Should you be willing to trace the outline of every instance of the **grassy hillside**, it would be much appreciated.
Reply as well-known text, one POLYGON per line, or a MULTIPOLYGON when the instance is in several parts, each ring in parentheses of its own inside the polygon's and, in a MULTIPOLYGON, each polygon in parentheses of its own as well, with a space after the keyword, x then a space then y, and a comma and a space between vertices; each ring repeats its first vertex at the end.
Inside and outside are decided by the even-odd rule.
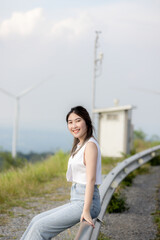
MULTIPOLYGON (((66 173, 69 154, 60 151, 54 155, 49 157, 45 160, 38 162, 33 163, 29 163, 26 161, 24 165, 17 166, 12 163, 12 167, 0 173, 0 213, 4 212, 8 209, 13 206, 24 206, 27 199, 33 196, 42 195, 48 193, 56 193, 56 189, 59 187, 65 187, 70 185, 66 180, 65 175, 66 173)), ((105 174, 109 172, 112 168, 116 166, 117 162, 123 161, 122 160, 127 157, 124 157, 120 159, 103 157, 102 160, 102 173, 105 174)), ((136 139, 134 142, 134 153, 138 152, 156 145, 160 145, 160 142, 147 142, 141 139, 136 139)))
MULTIPOLYGON (((5 212, 9 208, 13 206, 24 206, 26 201, 25 200, 33 196, 44 195, 42 194, 51 193, 56 194, 56 189, 59 187, 65 187, 71 185, 66 180, 66 175, 67 165, 69 157, 69 154, 65 153, 61 151, 52 156, 48 157, 46 160, 34 163, 30 163, 26 162, 24 166, 18 167, 13 167, 8 170, 4 171, 0 173, 0 213, 5 212)), ((105 174, 111 170, 117 163, 123 159, 102 158, 103 174, 105 174)))
POLYGON ((145 141, 141 139, 135 139, 133 149, 134 147, 135 152, 137 153, 149 148, 159 145, 160 145, 160 141, 145 141))
POLYGON ((0 212, 5 211, 9 206, 22 205, 23 203, 23 199, 36 195, 41 194, 47 193, 49 191, 54 191, 54 189, 64 182, 66 169, 67 169, 68 154, 61 152, 59 152, 55 155, 50 157, 46 160, 41 162, 37 162, 33 164, 31 163, 26 163, 24 167, 20 168, 13 168, 6 171, 0 173, 0 212), (50 186, 51 184, 51 190, 50 186))

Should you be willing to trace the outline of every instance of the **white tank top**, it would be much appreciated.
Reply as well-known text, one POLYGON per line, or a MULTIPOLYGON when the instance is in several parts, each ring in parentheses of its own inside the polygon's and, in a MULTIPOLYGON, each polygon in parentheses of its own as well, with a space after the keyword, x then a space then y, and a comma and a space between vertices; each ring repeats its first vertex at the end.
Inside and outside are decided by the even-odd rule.
POLYGON ((102 183, 101 170, 101 154, 99 145, 96 140, 92 137, 84 144, 84 145, 74 156, 73 158, 72 155, 69 159, 68 163, 68 167, 66 175, 67 181, 72 182, 83 184, 85 184, 87 183, 86 178, 86 167, 84 163, 84 153, 86 145, 89 142, 93 142, 96 144, 98 151, 97 162, 96 175, 96 179, 95 184, 98 185, 102 183))

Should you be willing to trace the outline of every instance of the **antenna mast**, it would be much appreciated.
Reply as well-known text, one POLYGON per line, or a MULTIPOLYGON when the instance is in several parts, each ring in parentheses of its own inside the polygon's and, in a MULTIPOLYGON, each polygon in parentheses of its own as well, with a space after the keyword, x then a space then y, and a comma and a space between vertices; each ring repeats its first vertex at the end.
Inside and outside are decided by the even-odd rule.
POLYGON ((99 41, 98 43, 99 38, 99 34, 101 34, 101 31, 95 31, 96 35, 95 41, 94 52, 94 67, 93 76, 92 93, 92 121, 94 124, 94 115, 95 103, 96 87, 96 78, 100 76, 101 74, 101 69, 103 57, 103 53, 99 53, 98 57, 97 55, 97 51, 99 47, 99 41))

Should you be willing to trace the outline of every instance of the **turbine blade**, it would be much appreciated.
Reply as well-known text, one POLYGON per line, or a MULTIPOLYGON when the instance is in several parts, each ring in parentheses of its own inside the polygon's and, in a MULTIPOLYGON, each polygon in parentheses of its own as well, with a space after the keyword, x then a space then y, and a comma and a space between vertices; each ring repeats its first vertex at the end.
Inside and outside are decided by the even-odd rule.
POLYGON ((4 93, 5 94, 6 94, 11 97, 15 99, 17 97, 15 95, 11 93, 4 89, 0 88, 0 91, 4 93))
POLYGON ((160 95, 160 91, 150 90, 152 89, 140 88, 135 88, 134 86, 133 90, 134 89, 145 92, 156 94, 160 95))
POLYGON ((43 83, 51 78, 53 75, 49 76, 48 78, 41 81, 37 84, 31 87, 26 89, 27 90, 22 91, 21 93, 16 96, 17 97, 19 98, 25 95, 31 91, 32 90, 38 87, 43 83))

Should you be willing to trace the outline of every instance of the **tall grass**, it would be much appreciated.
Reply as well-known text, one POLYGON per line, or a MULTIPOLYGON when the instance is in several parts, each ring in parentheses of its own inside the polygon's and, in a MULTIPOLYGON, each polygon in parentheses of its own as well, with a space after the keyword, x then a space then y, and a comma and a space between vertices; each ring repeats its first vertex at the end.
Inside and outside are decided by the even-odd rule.
POLYGON ((102 174, 108 174, 109 172, 110 171, 116 166, 118 162, 120 162, 124 160, 124 157, 120 158, 106 157, 102 157, 102 174))
POLYGON ((42 162, 38 162, 34 164, 28 163, 22 168, 14 169, 14 168, 9 170, 5 172, 0 173, 0 206, 1 206, 0 210, 1 212, 3 206, 4 207, 10 205, 14 205, 16 199, 16 201, 28 197, 32 196, 36 194, 44 192, 45 185, 47 182, 51 182, 55 178, 61 177, 64 178, 67 167, 68 158, 68 154, 66 154, 62 152, 59 152, 55 155, 50 157, 46 160, 42 162))
MULTIPOLYGON (((24 205, 26 199, 32 196, 42 195, 46 193, 50 193, 55 190, 59 187, 63 185, 64 187, 68 186, 65 177, 69 155, 61 151, 43 161, 34 163, 26 163, 23 168, 13 168, 0 173, 0 213, 5 212, 7 208, 18 205, 24 205)), ((103 158, 102 161, 103 169, 103 173, 106 173, 114 167, 117 161, 120 161, 120 159, 103 158)))
POLYGON ((135 154, 136 152, 140 152, 147 149, 155 146, 160 145, 160 141, 155 141, 149 142, 151 141, 146 141, 139 139, 135 139, 134 142, 133 146, 135 150, 135 154))
MULTIPOLYGON (((69 155, 61 151, 43 161, 38 162, 34 163, 26 163, 24 167, 18 168, 12 168, 3 172, 0 172, 0 213, 6 209, 12 206, 21 205, 26 202, 24 200, 32 196, 36 196, 39 194, 51 193, 53 191, 58 187, 63 185, 64 187, 68 186, 65 177, 69 155)), ((117 162, 121 161, 125 158, 114 158, 102 157, 102 173, 107 174, 112 168, 116 166, 117 162)), ((152 146, 145 142, 141 140, 139 141, 135 142, 136 148, 136 152, 152 146)))

